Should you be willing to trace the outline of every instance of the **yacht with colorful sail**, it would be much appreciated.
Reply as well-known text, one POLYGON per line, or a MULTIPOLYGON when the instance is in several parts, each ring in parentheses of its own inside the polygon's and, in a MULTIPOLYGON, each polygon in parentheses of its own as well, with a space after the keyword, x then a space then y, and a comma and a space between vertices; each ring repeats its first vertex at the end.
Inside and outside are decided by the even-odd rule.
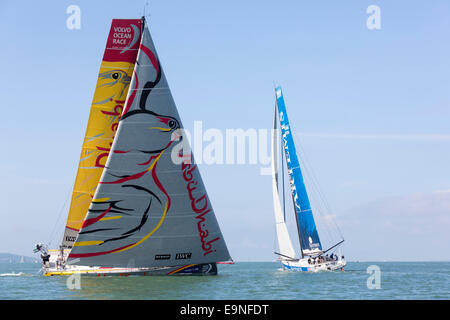
POLYGON ((279 252, 275 252, 282 264, 283 268, 289 270, 313 272, 331 270, 342 270, 346 263, 343 256, 333 253, 344 241, 343 237, 327 249, 323 249, 316 226, 310 202, 303 177, 299 159, 297 155, 292 132, 287 115, 286 108, 281 87, 275 87, 276 101, 272 137, 272 179, 274 211, 279 252), (300 253, 296 254, 287 226, 284 185, 284 164, 287 168, 288 177, 299 241, 300 253), (278 174, 278 145, 281 145, 281 175, 278 174), (328 252, 333 252, 329 257, 328 252))
POLYGON ((49 251, 46 245, 38 243, 34 251, 42 254, 44 276, 78 274, 102 276, 113 275, 217 275, 217 263, 231 261, 229 253, 199 171, 189 150, 178 145, 188 143, 183 133, 183 127, 157 53, 144 18, 138 19, 113 19, 99 73, 81 154, 62 243, 59 249, 49 251))

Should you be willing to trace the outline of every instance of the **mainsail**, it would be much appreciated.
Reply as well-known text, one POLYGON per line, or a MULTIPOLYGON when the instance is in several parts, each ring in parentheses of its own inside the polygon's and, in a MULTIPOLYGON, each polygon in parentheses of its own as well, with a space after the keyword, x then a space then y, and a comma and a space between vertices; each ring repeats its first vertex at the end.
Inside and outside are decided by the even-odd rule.
POLYGON ((95 266, 132 267, 172 266, 227 261, 230 257, 200 174, 191 154, 184 154, 176 146, 187 138, 183 136, 181 121, 148 29, 144 28, 138 56, 126 102, 111 150, 87 215, 67 260, 68 264, 95 266))
POLYGON ((279 143, 278 137, 277 120, 277 111, 275 106, 274 124, 272 132, 272 179, 274 210, 275 219, 278 242, 280 252, 279 253, 282 257, 287 258, 295 258, 295 252, 290 238, 285 219, 285 217, 282 210, 278 187, 279 183, 278 178, 278 149, 277 147, 279 143))
POLYGON ((119 118, 122 113, 136 59, 141 37, 142 19, 113 19, 100 69, 82 149, 76 178, 71 199, 70 207, 62 243, 64 248, 71 248, 81 227, 93 197, 105 165, 118 125, 119 118))
POLYGON ((289 176, 290 180, 290 185, 296 214, 296 218, 302 255, 308 255, 322 252, 322 247, 314 220, 310 202, 307 193, 295 147, 283 97, 281 87, 276 87, 276 99, 280 124, 289 176))

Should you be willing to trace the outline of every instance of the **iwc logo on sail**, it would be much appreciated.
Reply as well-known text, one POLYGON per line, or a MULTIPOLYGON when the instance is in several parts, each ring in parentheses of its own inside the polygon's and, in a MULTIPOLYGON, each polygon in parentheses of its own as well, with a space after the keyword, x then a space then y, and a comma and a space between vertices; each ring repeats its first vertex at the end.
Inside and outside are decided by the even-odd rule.
POLYGON ((175 259, 178 260, 187 259, 191 259, 191 257, 192 253, 190 252, 186 252, 184 253, 176 253, 175 259))

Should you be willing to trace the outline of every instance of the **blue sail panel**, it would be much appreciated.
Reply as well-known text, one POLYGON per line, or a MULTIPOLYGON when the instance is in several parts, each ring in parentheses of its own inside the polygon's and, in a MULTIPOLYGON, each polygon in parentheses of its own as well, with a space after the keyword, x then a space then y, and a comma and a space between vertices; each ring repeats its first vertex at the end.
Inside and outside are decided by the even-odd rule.
POLYGON ((302 252, 305 254, 321 251, 322 247, 314 219, 313 214, 301 171, 300 165, 291 131, 281 87, 276 87, 276 96, 282 137, 290 181, 291 190, 295 208, 299 235, 302 252))

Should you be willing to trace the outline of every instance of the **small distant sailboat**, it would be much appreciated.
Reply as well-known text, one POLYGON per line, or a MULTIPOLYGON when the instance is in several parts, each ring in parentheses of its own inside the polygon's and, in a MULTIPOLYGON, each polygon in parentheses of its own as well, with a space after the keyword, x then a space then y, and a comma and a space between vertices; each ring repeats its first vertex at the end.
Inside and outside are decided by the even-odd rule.
POLYGON ((231 260, 229 253, 198 169, 190 152, 182 153, 188 148, 174 148, 184 138, 181 121, 144 18, 138 19, 113 19, 98 78, 81 155, 62 243, 59 249, 49 250, 44 244, 37 244, 34 253, 40 252, 43 263, 43 272, 45 276, 79 274, 100 276, 113 275, 217 275, 217 263, 231 260))
MULTIPOLYGON (((332 254, 328 256, 327 252, 336 248, 345 241, 343 239, 326 250, 323 250, 314 219, 309 199, 304 182, 287 114, 281 87, 275 87, 276 100, 274 122, 272 136, 272 181, 273 191, 274 211, 278 244, 280 252, 275 252, 278 256, 284 269, 291 270, 313 272, 331 270, 340 270, 347 264, 343 256, 332 254), (281 158, 286 160, 287 169, 289 177, 289 181, 297 227, 301 252, 298 256, 295 251, 287 228, 286 219, 279 194, 278 155, 278 145, 282 146, 281 158), (278 129, 277 115, 279 120, 281 130, 278 129), (278 131, 280 131, 281 139, 278 136, 278 131)), ((284 183, 281 182, 282 186, 283 202, 284 200, 284 183)), ((281 175, 283 181, 284 170, 282 170, 281 175)), ((283 168, 283 161, 280 168, 283 168)))

